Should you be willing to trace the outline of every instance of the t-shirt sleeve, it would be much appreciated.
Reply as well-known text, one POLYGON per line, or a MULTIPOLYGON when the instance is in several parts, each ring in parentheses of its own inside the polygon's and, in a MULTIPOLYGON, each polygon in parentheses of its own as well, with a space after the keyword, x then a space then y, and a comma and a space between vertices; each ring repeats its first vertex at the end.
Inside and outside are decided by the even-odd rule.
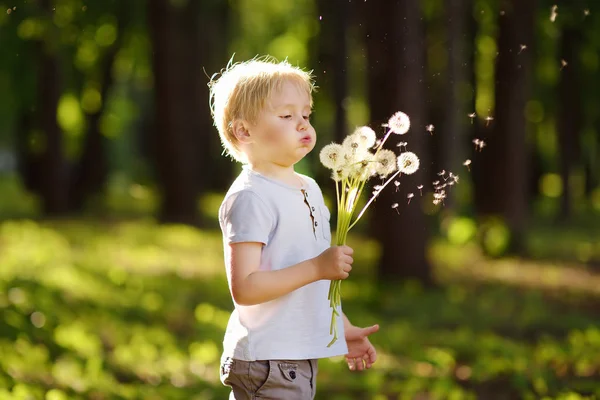
POLYGON ((251 242, 259 242, 267 245, 275 224, 275 219, 272 212, 264 201, 256 194, 250 191, 242 191, 232 197, 226 204, 223 214, 222 226, 224 231, 224 235, 228 243, 251 242))

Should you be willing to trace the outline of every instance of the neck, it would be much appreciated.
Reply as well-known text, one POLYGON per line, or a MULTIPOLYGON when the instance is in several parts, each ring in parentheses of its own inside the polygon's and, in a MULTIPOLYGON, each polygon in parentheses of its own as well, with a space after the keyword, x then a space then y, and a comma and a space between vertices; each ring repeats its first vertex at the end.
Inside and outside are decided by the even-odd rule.
POLYGON ((296 174, 293 165, 289 166, 284 166, 280 165, 270 162, 258 162, 255 160, 248 163, 249 168, 256 172, 273 179, 279 180, 288 184, 292 186, 295 186, 300 188, 303 183, 296 174))

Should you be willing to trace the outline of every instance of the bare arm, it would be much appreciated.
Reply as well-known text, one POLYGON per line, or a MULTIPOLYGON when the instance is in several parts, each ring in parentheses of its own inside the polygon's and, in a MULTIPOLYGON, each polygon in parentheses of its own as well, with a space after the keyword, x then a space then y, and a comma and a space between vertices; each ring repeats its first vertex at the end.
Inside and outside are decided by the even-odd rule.
POLYGON ((345 313, 342 312, 342 316, 344 328, 344 331, 347 333, 354 326, 349 320, 345 313))
POLYGON ((316 257, 282 269, 269 271, 259 271, 262 243, 252 242, 245 242, 228 245, 230 265, 229 264, 231 293, 235 302, 241 305, 253 305, 263 303, 278 298, 310 283, 323 279, 344 279, 348 277, 352 262, 352 249, 346 246, 338 246, 329 248, 320 255, 316 257))

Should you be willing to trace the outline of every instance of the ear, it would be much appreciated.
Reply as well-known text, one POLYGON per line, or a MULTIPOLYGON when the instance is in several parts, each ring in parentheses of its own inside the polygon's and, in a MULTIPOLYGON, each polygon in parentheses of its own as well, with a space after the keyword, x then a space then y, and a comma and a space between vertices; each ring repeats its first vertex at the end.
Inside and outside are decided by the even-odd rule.
POLYGON ((250 134, 249 125, 246 121, 242 120, 235 120, 232 125, 233 132, 239 142, 242 143, 247 144, 251 142, 251 138, 250 134))

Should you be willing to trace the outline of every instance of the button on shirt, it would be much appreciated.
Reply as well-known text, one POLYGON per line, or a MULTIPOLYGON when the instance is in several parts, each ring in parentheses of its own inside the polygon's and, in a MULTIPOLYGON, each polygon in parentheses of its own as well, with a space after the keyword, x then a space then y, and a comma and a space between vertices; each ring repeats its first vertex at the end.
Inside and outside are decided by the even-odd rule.
MULTIPOLYGON (((318 256, 331 245, 330 213, 323 200, 322 193, 318 185, 312 178, 298 174, 305 184, 303 190, 262 175, 246 166, 228 191, 219 210, 219 220, 223 236, 223 245, 242 242, 259 242, 264 244, 259 269, 265 271, 282 269, 318 256)), ((325 358, 347 354, 347 348, 343 333, 343 321, 338 317, 338 341, 328 348, 327 344, 331 341, 330 328, 332 310, 327 299, 330 280, 321 280, 307 285, 279 298, 261 304, 246 306, 236 304, 229 320, 223 343, 224 347, 223 357, 231 357, 247 361, 277 359, 300 359, 325 358)))

